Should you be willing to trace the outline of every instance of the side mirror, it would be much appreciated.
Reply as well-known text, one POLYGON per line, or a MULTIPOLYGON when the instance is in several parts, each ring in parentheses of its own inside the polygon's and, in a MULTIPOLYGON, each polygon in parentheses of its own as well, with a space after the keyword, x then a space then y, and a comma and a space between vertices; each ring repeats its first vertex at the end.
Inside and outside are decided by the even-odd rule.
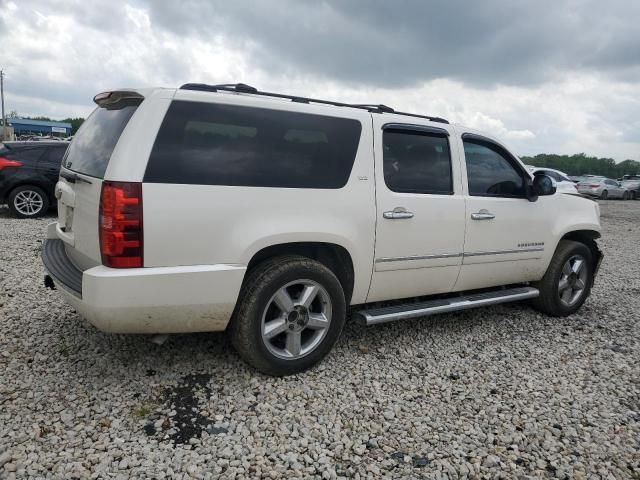
POLYGON ((533 188, 535 192, 539 196, 545 196, 552 195, 556 193, 556 184, 554 180, 550 177, 541 173, 540 175, 535 175, 533 181, 533 188))

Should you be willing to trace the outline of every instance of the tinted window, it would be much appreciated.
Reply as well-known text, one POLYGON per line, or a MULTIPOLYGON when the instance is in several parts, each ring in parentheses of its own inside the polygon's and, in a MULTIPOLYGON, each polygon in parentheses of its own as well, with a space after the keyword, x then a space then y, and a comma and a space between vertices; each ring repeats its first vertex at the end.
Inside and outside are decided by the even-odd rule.
POLYGON ((362 125, 356 120, 247 107, 180 101, 173 101, 159 131, 144 178, 146 182, 293 188, 341 188, 346 184, 356 156, 362 125))
POLYGON ((14 160, 18 160, 24 162, 31 162, 35 163, 41 157, 45 150, 46 149, 42 147, 38 148, 27 148, 20 147, 16 148, 11 148, 4 156, 9 159, 14 160))
POLYGON ((127 105, 119 108, 108 109, 100 107, 96 109, 82 125, 78 131, 69 147, 63 163, 66 168, 94 177, 103 178, 111 155, 120 136, 138 105, 127 105))
POLYGON ((59 166, 66 151, 67 145, 61 147, 50 147, 47 152, 47 155, 44 156, 42 160, 49 164, 59 166))
POLYGON ((431 194, 452 194, 451 160, 448 140, 446 136, 426 134, 420 132, 399 130, 385 130, 383 134, 383 142, 384 152, 383 157, 385 182, 389 189, 396 192, 431 194))
POLYGON ((525 195, 524 180, 519 171, 515 169, 506 155, 498 146, 486 145, 464 139, 464 146, 467 169, 469 191, 470 195, 483 196, 497 196, 520 197, 525 195))

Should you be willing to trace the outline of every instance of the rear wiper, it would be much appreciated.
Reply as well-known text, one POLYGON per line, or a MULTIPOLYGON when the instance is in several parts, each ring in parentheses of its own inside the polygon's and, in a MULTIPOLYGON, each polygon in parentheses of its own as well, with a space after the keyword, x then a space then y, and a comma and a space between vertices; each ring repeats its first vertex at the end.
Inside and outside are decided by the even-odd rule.
POLYGON ((61 170, 59 175, 70 183, 76 183, 76 181, 78 181, 83 182, 88 184, 92 184, 92 182, 74 173, 68 173, 61 170))

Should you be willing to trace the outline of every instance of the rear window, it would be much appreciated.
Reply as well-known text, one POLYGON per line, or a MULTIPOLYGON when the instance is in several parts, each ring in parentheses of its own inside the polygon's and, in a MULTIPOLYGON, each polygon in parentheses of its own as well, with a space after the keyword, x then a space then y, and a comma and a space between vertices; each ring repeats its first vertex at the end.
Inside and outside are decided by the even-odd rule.
POLYGON ((358 120, 257 108, 182 101, 173 101, 160 129, 143 180, 150 183, 196 184, 265 187, 335 189, 345 186, 351 172, 357 151, 362 126, 358 120))
POLYGON ((99 106, 81 126, 68 149, 63 164, 65 168, 94 177, 103 178, 112 153, 119 138, 131 117, 137 108, 137 105, 129 104, 120 108, 107 109, 99 106))

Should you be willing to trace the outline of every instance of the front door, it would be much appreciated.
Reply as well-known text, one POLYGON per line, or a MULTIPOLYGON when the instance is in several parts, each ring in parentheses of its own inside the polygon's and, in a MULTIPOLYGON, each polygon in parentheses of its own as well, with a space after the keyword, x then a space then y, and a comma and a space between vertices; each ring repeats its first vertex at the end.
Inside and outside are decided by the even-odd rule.
POLYGON ((455 287, 456 291, 466 290, 538 280, 542 274, 543 257, 553 248, 552 222, 554 218, 554 196, 541 197, 535 202, 530 202, 525 195, 526 181, 528 175, 521 164, 502 146, 488 139, 471 134, 463 134, 462 140, 467 181, 466 192, 466 235, 463 261, 460 275, 455 287))
POLYGON ((450 140, 454 129, 449 125, 419 120, 406 125, 406 118, 386 115, 373 115, 377 214, 374 270, 368 298, 369 302, 448 292, 453 288, 460 270, 463 249, 465 204, 460 181, 461 175, 458 144, 450 140))

